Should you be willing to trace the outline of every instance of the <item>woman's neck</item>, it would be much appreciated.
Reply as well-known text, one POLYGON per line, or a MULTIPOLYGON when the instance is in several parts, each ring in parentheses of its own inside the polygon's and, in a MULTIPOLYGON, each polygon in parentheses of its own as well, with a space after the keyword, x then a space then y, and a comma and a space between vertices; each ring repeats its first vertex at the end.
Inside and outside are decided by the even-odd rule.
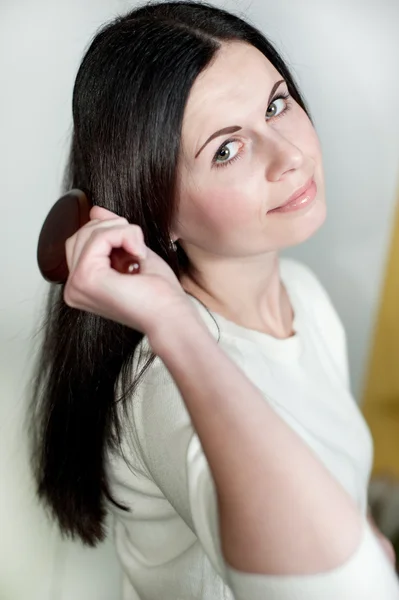
POLYGON ((181 277, 181 283, 185 291, 196 297, 212 311, 241 326, 263 332, 280 339, 284 339, 293 336, 293 312, 287 292, 280 278, 279 260, 277 254, 272 254, 247 261, 239 260, 213 259, 209 261, 203 261, 198 271, 200 275, 197 282, 187 276, 181 277))

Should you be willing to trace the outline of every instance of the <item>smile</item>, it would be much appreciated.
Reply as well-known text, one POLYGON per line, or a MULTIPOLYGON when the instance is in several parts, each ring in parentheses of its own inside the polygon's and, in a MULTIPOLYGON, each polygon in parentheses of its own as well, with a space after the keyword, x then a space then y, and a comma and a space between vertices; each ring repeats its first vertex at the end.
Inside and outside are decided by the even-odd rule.
POLYGON ((317 185, 313 179, 310 184, 304 192, 297 196, 292 200, 277 208, 268 211, 268 214, 277 213, 284 213, 298 211, 303 209, 309 206, 314 201, 317 194, 317 185))

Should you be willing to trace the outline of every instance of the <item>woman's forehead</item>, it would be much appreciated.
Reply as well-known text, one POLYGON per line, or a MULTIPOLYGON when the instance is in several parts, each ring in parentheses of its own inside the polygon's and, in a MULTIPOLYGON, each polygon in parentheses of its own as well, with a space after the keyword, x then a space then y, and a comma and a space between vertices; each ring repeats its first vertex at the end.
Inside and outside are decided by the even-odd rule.
POLYGON ((254 47, 243 43, 233 42, 227 44, 223 44, 210 66, 202 73, 198 77, 194 83, 187 102, 183 122, 183 140, 190 144, 195 143, 195 138, 209 128, 228 125, 227 120, 256 109, 261 104, 264 109, 264 104, 276 79, 281 79, 281 75, 264 55, 254 47))

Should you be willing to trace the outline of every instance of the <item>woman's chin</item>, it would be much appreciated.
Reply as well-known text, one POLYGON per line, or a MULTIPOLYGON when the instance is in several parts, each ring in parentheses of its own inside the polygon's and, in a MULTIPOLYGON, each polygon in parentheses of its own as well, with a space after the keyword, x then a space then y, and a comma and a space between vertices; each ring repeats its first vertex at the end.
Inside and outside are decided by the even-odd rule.
MULTIPOLYGON (((301 215, 299 211, 293 214, 283 214, 279 224, 279 243, 275 244, 281 249, 294 246, 303 243, 312 237, 321 227, 325 222, 327 211, 324 199, 316 198, 314 205, 308 210, 301 215)), ((275 228, 278 224, 274 223, 275 228)))
POLYGON ((307 214, 303 215, 303 223, 301 223, 299 229, 303 228, 305 239, 307 239, 317 232, 325 222, 327 214, 327 209, 325 199, 321 199, 317 198, 313 207, 307 214))

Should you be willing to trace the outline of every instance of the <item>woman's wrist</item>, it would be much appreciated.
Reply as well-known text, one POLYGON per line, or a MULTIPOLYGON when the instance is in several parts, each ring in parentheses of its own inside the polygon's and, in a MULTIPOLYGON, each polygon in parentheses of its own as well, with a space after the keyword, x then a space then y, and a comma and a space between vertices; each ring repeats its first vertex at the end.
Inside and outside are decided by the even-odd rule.
POLYGON ((147 335, 152 350, 162 359, 166 359, 169 355, 178 353, 188 346, 195 344, 200 345, 200 340, 212 337, 207 327, 194 307, 187 303, 187 305, 177 306, 170 310, 157 321, 147 335))

